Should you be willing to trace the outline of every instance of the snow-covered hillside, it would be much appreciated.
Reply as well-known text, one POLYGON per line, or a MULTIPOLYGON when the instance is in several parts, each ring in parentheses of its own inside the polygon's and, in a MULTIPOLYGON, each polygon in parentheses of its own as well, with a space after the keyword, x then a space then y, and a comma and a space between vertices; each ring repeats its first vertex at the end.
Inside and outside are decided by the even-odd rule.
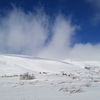
POLYGON ((100 96, 99 94, 100 92, 100 62, 98 61, 80 61, 80 62, 65 60, 61 61, 43 58, 33 57, 28 56, 10 55, 0 55, 0 100, 68 100, 81 100, 79 99, 85 100, 83 99, 90 100, 99 100, 100 96), (29 74, 34 74, 35 78, 36 79, 28 80, 20 80, 20 75, 27 72, 31 73, 29 74))
POLYGON ((11 74, 9 75, 16 74, 20 74, 24 72, 45 72, 58 73, 62 71, 76 71, 74 70, 81 71, 85 71, 84 69, 79 66, 66 62, 62 61, 58 61, 49 59, 38 58, 34 57, 18 56, 13 56, 15 55, 11 56, 8 56, 0 55, 0 75, 7 75, 11 74))

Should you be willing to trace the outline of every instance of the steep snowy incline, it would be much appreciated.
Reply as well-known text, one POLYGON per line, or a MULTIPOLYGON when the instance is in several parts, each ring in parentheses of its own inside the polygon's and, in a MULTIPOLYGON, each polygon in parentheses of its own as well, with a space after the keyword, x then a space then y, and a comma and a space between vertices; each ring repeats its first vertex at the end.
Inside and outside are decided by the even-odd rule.
POLYGON ((24 72, 47 72, 54 73, 58 73, 62 71, 76 71, 74 70, 79 71, 86 71, 86 70, 78 66, 68 63, 65 62, 52 60, 40 58, 29 57, 23 56, 16 56, 12 55, 14 56, 8 55, 0 55, 0 75, 9 75, 16 74, 20 74, 24 72))

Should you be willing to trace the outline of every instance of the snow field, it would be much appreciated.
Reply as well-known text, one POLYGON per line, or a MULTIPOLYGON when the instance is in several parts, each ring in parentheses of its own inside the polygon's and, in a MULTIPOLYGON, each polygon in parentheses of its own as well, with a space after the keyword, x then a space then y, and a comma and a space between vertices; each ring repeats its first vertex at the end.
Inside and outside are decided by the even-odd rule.
MULTIPOLYGON (((29 57, 11 56, 7 56, 1 55, 0 58, 0 100, 68 100, 85 100, 83 99, 90 100, 99 100, 100 96, 100 75, 99 71, 95 70, 88 70, 83 68, 85 67, 81 67, 86 65, 86 63, 82 62, 81 63, 82 66, 77 66, 80 65, 80 61, 76 66, 76 63, 70 62, 57 61, 53 60, 39 58, 29 57), (35 79, 31 80, 20 80, 20 75, 27 72, 28 72, 32 74, 33 73, 35 77, 35 79)), ((92 63, 94 62, 88 62, 88 65, 97 66, 97 63, 99 66, 99 62, 94 64, 92 63)))

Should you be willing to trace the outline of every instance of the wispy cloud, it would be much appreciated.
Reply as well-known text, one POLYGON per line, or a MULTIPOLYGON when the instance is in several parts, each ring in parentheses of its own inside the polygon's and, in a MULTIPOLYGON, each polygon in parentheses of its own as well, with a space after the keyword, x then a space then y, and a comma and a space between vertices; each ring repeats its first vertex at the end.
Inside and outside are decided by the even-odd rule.
POLYGON ((100 60, 100 44, 95 45, 89 44, 75 44, 72 48, 71 46, 74 35, 78 33, 75 32, 80 28, 76 25, 72 25, 72 23, 71 18, 65 17, 64 16, 64 15, 60 13, 56 15, 53 21, 51 19, 50 21, 50 16, 46 14, 43 10, 37 9, 36 13, 35 11, 26 13, 21 9, 14 8, 14 9, 9 12, 5 17, 1 18, 0 19, 0 53, 27 54, 27 55, 38 56, 47 58, 60 59, 66 59, 85 60, 100 60), (49 38, 49 42, 48 40, 49 38))
POLYGON ((95 25, 96 25, 100 24, 100 12, 96 12, 98 13, 95 13, 95 15, 92 20, 92 24, 95 25))
POLYGON ((100 24, 100 0, 87 0, 91 5, 91 6, 93 9, 94 14, 92 18, 92 23, 93 25, 97 25, 100 24))
POLYGON ((5 52, 8 53, 16 53, 29 54, 33 54, 33 55, 38 53, 39 50, 43 48, 46 38, 47 40, 48 34, 47 35, 48 31, 48 21, 47 23, 48 19, 47 17, 44 12, 43 14, 41 10, 41 12, 37 11, 37 13, 31 13, 25 14, 21 9, 17 9, 17 8, 15 9, 10 12, 9 13, 6 17, 2 18, 1 19, 0 35, 1 39, 0 40, 1 47, 0 50, 5 52))
POLYGON ((91 3, 93 4, 91 5, 97 7, 95 8, 100 8, 100 0, 86 0, 91 3))
POLYGON ((40 55, 45 57, 49 57, 52 58, 52 57, 56 59, 57 59, 65 58, 67 55, 68 57, 68 55, 70 51, 70 47, 72 40, 71 42, 72 37, 75 33, 75 30, 79 29, 78 28, 76 25, 74 26, 71 25, 71 20, 69 19, 64 18, 64 17, 63 15, 59 15, 55 17, 57 18, 56 19, 52 29, 53 34, 52 39, 51 41, 47 47, 44 47, 44 49, 41 53, 40 55))

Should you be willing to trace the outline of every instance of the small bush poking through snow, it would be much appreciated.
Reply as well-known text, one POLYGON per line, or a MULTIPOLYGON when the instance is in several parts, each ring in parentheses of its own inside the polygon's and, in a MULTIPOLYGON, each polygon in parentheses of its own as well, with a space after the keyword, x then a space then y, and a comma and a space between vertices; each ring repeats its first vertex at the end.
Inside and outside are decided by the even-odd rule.
POLYGON ((18 77, 18 75, 3 75, 5 76, 0 76, 2 78, 9 78, 14 77, 18 77))
POLYGON ((79 93, 83 92, 82 88, 81 87, 79 88, 74 87, 68 88, 67 86, 66 88, 62 88, 58 91, 68 92, 72 94, 73 93, 79 93))
POLYGON ((32 75, 27 72, 28 73, 25 73, 21 75, 20 76, 20 80, 30 80, 35 79, 35 77, 33 73, 32 75))
POLYGON ((92 83, 91 85, 91 82, 89 82, 84 85, 87 87, 91 87, 92 83))

